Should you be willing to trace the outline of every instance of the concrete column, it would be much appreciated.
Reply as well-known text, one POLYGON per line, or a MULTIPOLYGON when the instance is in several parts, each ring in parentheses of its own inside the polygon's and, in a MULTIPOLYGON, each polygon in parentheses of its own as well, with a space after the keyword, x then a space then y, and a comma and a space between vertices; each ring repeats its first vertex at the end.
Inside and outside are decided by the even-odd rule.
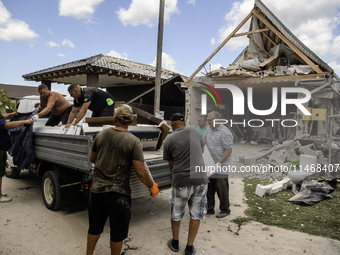
POLYGON ((88 73, 87 76, 87 87, 97 87, 98 89, 99 85, 99 74, 97 73, 88 73))
POLYGON ((49 80, 44 80, 40 82, 42 83, 40 84, 43 84, 47 86, 50 91, 51 91, 51 81, 49 80))

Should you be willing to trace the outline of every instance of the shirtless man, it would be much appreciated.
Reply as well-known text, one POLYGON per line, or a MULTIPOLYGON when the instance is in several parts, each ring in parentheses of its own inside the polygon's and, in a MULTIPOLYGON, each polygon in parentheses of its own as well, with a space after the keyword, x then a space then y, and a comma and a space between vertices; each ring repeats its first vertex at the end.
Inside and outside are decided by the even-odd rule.
POLYGON ((32 121, 37 121, 41 117, 46 115, 51 112, 51 115, 45 125, 46 126, 54 126, 58 125, 60 121, 64 124, 66 124, 70 113, 72 109, 72 105, 59 93, 50 91, 46 85, 42 84, 38 86, 38 90, 40 95, 40 103, 38 107, 39 113, 38 113, 32 117, 32 121))

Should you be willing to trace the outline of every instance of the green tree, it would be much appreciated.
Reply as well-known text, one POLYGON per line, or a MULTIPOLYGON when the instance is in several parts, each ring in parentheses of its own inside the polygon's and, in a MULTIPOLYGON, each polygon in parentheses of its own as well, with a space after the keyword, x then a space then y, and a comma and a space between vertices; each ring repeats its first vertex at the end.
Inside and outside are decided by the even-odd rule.
POLYGON ((6 106, 9 109, 15 111, 13 112, 17 112, 16 106, 15 102, 8 98, 7 97, 7 91, 3 89, 0 89, 0 110, 5 117, 6 113, 6 106))

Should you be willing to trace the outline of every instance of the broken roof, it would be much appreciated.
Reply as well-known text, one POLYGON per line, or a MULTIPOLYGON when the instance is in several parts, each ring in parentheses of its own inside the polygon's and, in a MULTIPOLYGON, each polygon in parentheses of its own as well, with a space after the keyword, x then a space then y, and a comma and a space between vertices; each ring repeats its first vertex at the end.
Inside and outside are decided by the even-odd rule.
POLYGON ((308 78, 323 78, 327 75, 336 78, 339 82, 339 78, 334 72, 334 70, 298 39, 260 0, 255 0, 255 6, 248 15, 205 61, 189 78, 185 83, 190 82, 194 77, 212 58, 231 38, 242 36, 247 36, 249 40, 249 44, 246 48, 229 67, 222 67, 218 70, 207 72, 206 76, 210 78, 267 78, 279 77, 286 76, 287 80, 292 80, 308 78), (250 24, 249 31, 244 33, 237 33, 245 24, 250 19, 250 24))
MULTIPOLYGON (((25 80, 32 81, 42 81, 46 80, 58 83, 87 85, 86 74, 91 73, 100 73, 99 86, 105 88, 120 85, 136 85, 148 83, 154 83, 156 78, 156 67, 149 65, 139 63, 124 59, 113 57, 101 54, 67 63, 26 74, 22 76, 25 80)), ((177 73, 164 69, 162 69, 161 78, 162 82, 177 75, 177 73)))

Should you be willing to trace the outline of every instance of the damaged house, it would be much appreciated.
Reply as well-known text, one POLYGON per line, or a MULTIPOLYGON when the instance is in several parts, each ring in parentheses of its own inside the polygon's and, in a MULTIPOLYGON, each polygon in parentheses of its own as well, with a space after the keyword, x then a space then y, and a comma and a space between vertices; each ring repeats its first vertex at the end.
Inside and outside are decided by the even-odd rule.
POLYGON ((340 80, 332 68, 307 47, 259 0, 255 0, 255 6, 246 17, 193 74, 181 85, 187 88, 191 99, 187 101, 187 113, 191 123, 196 124, 198 118, 201 114, 216 110, 222 114, 222 118, 233 132, 236 139, 246 139, 248 134, 256 132, 260 138, 283 141, 301 137, 309 139, 301 139, 301 144, 305 145, 316 140, 324 140, 331 143, 339 141, 340 125, 339 119, 340 115, 340 80), (205 72, 205 76, 195 76, 230 39, 245 35, 249 40, 249 44, 229 66, 215 70, 205 72), (238 32, 245 24, 249 24, 248 32, 238 32), (299 103, 293 104, 293 102, 301 102, 302 107, 298 107, 299 103), (309 112, 302 112, 304 107, 309 112), (310 93, 303 93, 306 89, 310 93))

